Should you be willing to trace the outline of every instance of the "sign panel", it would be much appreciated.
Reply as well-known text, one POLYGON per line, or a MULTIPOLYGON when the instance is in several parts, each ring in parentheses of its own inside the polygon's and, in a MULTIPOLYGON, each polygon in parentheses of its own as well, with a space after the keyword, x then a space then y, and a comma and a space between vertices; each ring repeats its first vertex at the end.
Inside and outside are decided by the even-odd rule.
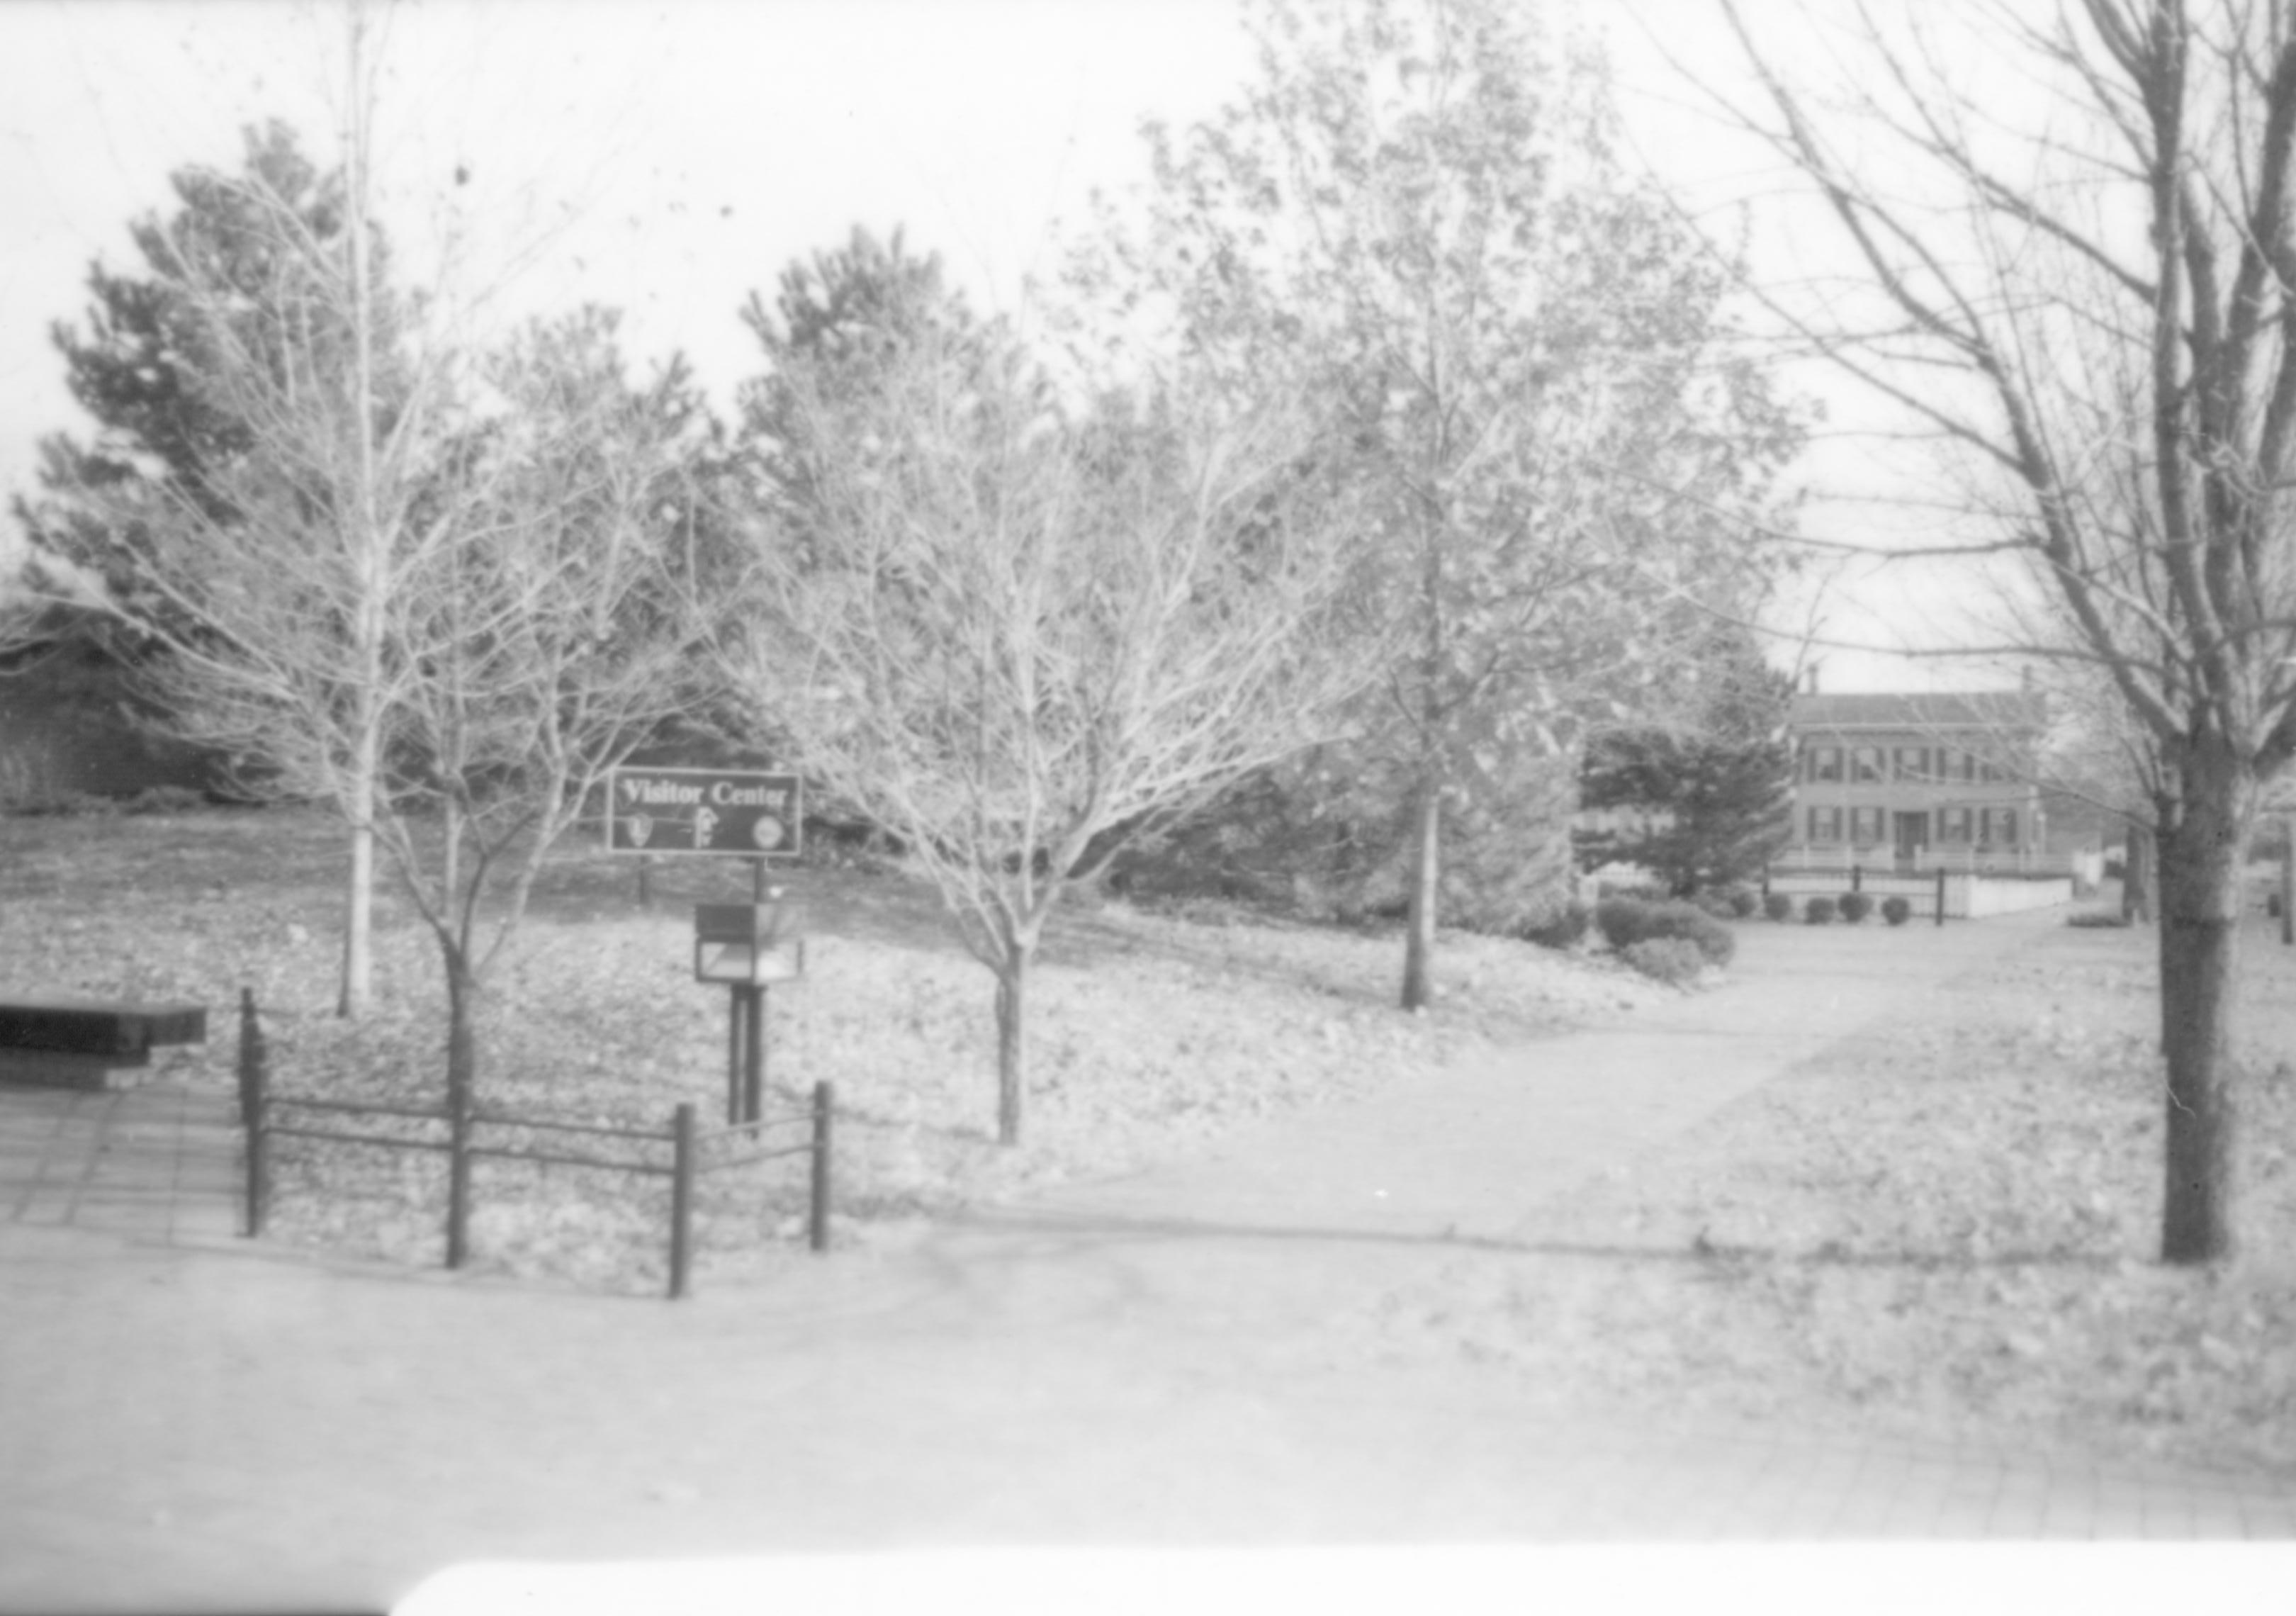
POLYGON ((797 775, 724 770, 624 767, 609 775, 610 851, 652 854, 698 854, 777 858, 795 858, 801 851, 801 781, 797 775))

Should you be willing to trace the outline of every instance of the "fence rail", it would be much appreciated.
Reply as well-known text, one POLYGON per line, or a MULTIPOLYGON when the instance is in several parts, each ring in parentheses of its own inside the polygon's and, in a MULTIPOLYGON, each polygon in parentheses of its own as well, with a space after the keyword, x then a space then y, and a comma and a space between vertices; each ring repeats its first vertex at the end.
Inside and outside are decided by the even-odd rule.
POLYGON ((665 1128, 531 1116, 450 1102, 438 1106, 332 1099, 275 1092, 270 1086, 268 1050, 251 989, 242 990, 238 1072, 242 1127, 246 1137, 245 1233, 250 1239, 261 1236, 271 1199, 270 1143, 277 1138, 295 1138, 389 1149, 443 1152, 450 1158, 445 1266, 458 1269, 466 1259, 472 1197, 470 1165, 479 1158, 597 1169, 671 1179, 668 1296, 675 1300, 689 1293, 693 1243, 693 1213, 696 1178, 702 1173, 788 1156, 809 1155, 808 1245, 817 1253, 827 1250, 834 1101, 831 1084, 816 1084, 808 1108, 706 1130, 698 1128, 692 1103, 676 1105, 665 1128), (481 1128, 577 1134, 670 1150, 668 1161, 616 1159, 478 1140, 481 1128), (442 1125, 445 1138, 316 1128, 279 1121, 274 1113, 299 1111, 349 1117, 383 1116, 442 1125), (704 1146, 741 1136, 756 1144, 769 1128, 802 1125, 809 1130, 802 1143, 775 1149, 751 1149, 704 1163, 704 1146))

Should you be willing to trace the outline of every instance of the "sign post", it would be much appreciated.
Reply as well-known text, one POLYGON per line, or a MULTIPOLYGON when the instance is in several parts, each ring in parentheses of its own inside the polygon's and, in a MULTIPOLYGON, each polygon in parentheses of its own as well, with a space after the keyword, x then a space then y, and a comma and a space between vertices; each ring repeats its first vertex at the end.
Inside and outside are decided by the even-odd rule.
POLYGON ((625 767, 609 775, 609 851, 632 853, 641 858, 641 890, 654 857, 688 855, 743 857, 751 865, 751 903, 700 905, 696 910, 695 976, 698 980, 728 986, 727 1120, 733 1125, 760 1120, 766 1072, 767 983, 800 977, 804 964, 798 906, 766 879, 768 861, 794 859, 801 854, 802 784, 798 775, 750 771, 625 767))

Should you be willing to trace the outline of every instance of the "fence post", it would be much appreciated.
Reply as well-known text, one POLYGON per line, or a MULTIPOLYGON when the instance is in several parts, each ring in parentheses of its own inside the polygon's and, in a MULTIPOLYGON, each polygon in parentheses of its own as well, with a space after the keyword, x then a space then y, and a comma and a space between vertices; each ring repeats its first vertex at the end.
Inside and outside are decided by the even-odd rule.
POLYGON ((687 1294, 691 1260, 693 1195, 696 1150, 695 1113, 691 1103, 681 1103, 675 1110, 672 1120, 673 1154, 668 1299, 680 1300, 687 1294))
POLYGON ((251 989, 242 988, 239 1055, 240 1094, 245 1143, 246 1177, 245 1194, 245 1236, 250 1239, 261 1236, 266 1207, 267 1173, 265 1142, 266 1057, 251 989))
POLYGON ((449 1156, 447 1230, 446 1265, 448 1269, 460 1269, 467 1257, 471 1194, 470 1135, 472 1120, 468 1095, 457 1092, 448 1095, 449 1156))
POLYGON ((828 1226, 832 1186, 832 1163, 833 1088, 828 1081, 820 1081, 815 1085, 808 1234, 810 1249, 816 1253, 828 1251, 828 1226))
POLYGON ((1947 870, 1941 864, 1936 871, 1935 883, 1934 925, 1940 928, 1945 924, 1946 915, 1947 870))

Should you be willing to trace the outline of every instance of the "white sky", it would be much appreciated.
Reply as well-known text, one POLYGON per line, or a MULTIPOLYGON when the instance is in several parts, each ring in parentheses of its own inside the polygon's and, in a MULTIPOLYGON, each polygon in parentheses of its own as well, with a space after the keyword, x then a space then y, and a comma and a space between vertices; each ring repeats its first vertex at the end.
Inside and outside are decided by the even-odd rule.
MULTIPOLYGON (((722 408, 756 360, 736 310, 796 256, 840 242, 857 222, 939 253, 981 304, 1015 308, 1029 274, 1051 272, 1056 222, 1080 219, 1092 188, 1119 190, 1144 178, 1143 116, 1185 124, 1227 100, 1246 72, 1248 48, 1228 0, 432 0, 376 9, 383 215, 416 282, 434 274, 441 239, 460 241, 458 283, 496 284, 511 312, 563 308, 586 297, 624 309, 626 346, 639 357, 685 350, 722 408)), ((47 336, 52 321, 83 317, 87 263, 141 268, 126 231, 132 217, 169 209, 168 173, 193 162, 237 168, 242 127, 278 116, 321 158, 331 151, 345 97, 341 4, 14 0, 0 8, 0 495, 29 484, 37 439, 59 428, 85 429, 47 336)), ((1628 13, 1652 18, 1670 45, 1700 64, 1735 63, 1709 0, 1589 0, 1582 12, 1613 27, 1623 102, 1638 144, 1661 172, 1710 196, 1768 184, 1760 159, 1669 107, 1679 98, 1628 13)), ((1920 603, 1952 593, 1900 578, 1856 589, 1829 610, 1829 631, 1866 644, 1941 633, 1920 603)), ((1824 653, 1829 690, 1970 682, 1971 671, 1836 651, 1824 653)), ((1857 496, 1885 485, 1891 470, 1837 445, 1811 465, 1828 490, 1857 496)), ((1808 526, 1861 538, 1885 518, 1857 499, 1814 507, 1808 526)))

